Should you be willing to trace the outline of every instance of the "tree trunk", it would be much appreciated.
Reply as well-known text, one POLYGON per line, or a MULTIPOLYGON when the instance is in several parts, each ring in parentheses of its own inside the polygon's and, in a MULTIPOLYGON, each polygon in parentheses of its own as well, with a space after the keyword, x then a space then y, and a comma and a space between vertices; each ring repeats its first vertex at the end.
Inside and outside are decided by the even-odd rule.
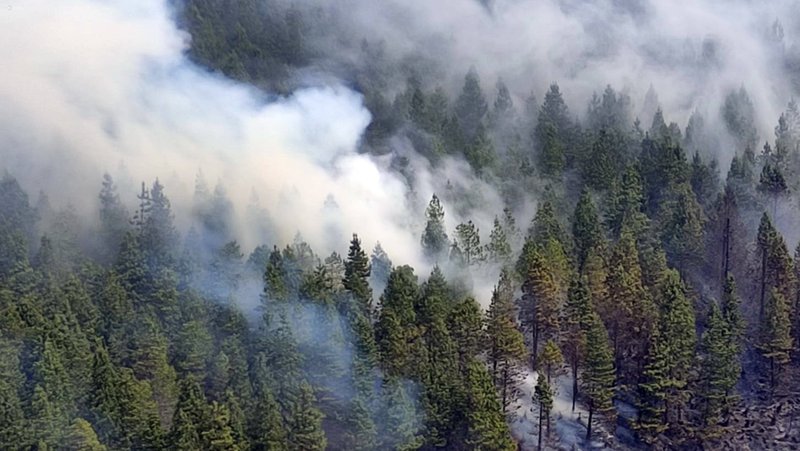
POLYGON ((593 410, 593 406, 591 402, 589 404, 588 416, 587 425, 587 431, 586 440, 588 443, 591 439, 592 428, 593 410))
POLYGON ((539 335, 538 326, 534 326, 532 329, 532 351, 531 353, 532 369, 536 371, 538 364, 538 343, 539 335))
POLYGON ((762 321, 764 317, 765 296, 766 286, 766 277, 767 255, 767 249, 762 250, 761 274, 760 287, 760 301, 759 317, 762 321))
POLYGON ((546 421, 546 437, 550 438, 550 411, 549 411, 545 413, 546 421))
POLYGON ((572 369, 573 380, 572 389, 572 411, 575 412, 577 393, 578 395, 578 378, 577 380, 578 373, 578 367, 577 362, 573 362, 572 369))
POLYGON ((506 365, 502 371, 502 406, 504 414, 506 413, 506 409, 508 404, 508 387, 509 383, 508 378, 508 370, 506 365))
POLYGON ((542 431, 543 427, 542 428, 543 418, 543 407, 541 403, 540 403, 538 431, 538 443, 537 450, 540 451, 542 450, 542 443, 543 435, 542 431))
POLYGON ((722 286, 724 287, 725 281, 726 283, 727 276, 730 271, 729 263, 730 255, 731 240, 730 221, 730 217, 726 218, 726 223, 725 228, 723 234, 723 245, 722 286))

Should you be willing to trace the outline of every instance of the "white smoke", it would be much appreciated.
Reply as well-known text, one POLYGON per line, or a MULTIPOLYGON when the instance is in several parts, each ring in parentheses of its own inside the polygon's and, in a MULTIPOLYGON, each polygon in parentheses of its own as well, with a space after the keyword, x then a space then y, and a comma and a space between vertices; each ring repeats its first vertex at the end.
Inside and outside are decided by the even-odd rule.
MULTIPOLYGON (((56 2, 14 0, 0 15, 0 56, 5 64, 0 80, 0 166, 15 175, 33 193, 44 189, 56 202, 76 204, 85 218, 94 216, 100 177, 105 170, 130 183, 120 189, 123 198, 134 202, 138 181, 162 178, 181 226, 186 229, 195 175, 201 169, 206 179, 223 183, 240 216, 254 192, 277 225, 277 244, 289 243, 298 230, 317 252, 343 251, 352 232, 358 232, 368 249, 379 240, 396 263, 423 266, 418 255, 423 208, 436 186, 447 182, 426 174, 427 166, 419 164, 416 170, 421 181, 411 195, 405 181, 386 168, 390 162, 357 153, 359 139, 371 119, 358 94, 335 84, 299 90, 287 98, 273 98, 200 69, 188 61, 184 54, 190 40, 175 27, 165 0, 95 2, 88 0, 68 0, 56 2)), ((237 236, 247 247, 260 244, 250 225, 238 219, 237 236)), ((451 176, 466 178, 469 171, 459 167, 451 176)))
MULTIPOLYGON (((201 169, 208 181, 223 183, 236 208, 236 235, 247 250, 263 239, 244 218, 245 207, 255 193, 275 224, 277 245, 290 242, 298 230, 317 252, 343 251, 352 232, 357 232, 368 249, 379 240, 396 264, 411 263, 423 277, 429 269, 418 255, 424 208, 432 193, 442 193, 449 186, 465 186, 475 197, 472 211, 456 211, 446 204, 448 233, 462 220, 472 219, 487 239, 493 217, 503 209, 501 197, 486 183, 476 180, 462 161, 444 160, 436 171, 410 151, 414 187, 388 167, 391 161, 356 152, 370 116, 358 94, 331 81, 295 91, 289 98, 276 98, 198 68, 185 57, 190 38, 176 27, 166 0, 61 0, 5 0, 0 16, 0 169, 10 170, 32 194, 43 189, 57 205, 75 204, 82 218, 95 218, 100 176, 107 170, 119 181, 122 197, 133 204, 138 181, 161 177, 182 229, 187 229, 195 175, 201 169)), ((353 44, 328 39, 327 58, 358 61, 357 47, 363 37, 382 42, 396 61, 413 54, 440 63, 441 82, 455 92, 469 66, 475 66, 489 87, 500 76, 510 85, 519 106, 531 90, 540 96, 550 82, 559 81, 574 113, 581 114, 590 93, 609 84, 632 95, 635 114, 646 89, 653 84, 669 119, 685 124, 691 111, 700 110, 712 123, 717 121, 719 106, 728 91, 745 85, 755 105, 762 139, 771 137, 771 128, 793 91, 783 60, 800 28, 793 18, 797 3, 706 0, 679 5, 666 1, 495 0, 488 8, 473 0, 404 0, 324 2, 304 0, 297 7, 322 8, 353 44), (771 28, 776 17, 784 21, 785 36, 771 28)), ((479 301, 486 302, 491 288, 483 287, 479 301)))
MULTIPOLYGON (((468 69, 473 65, 484 80, 484 88, 491 88, 499 76, 510 86, 519 106, 531 91, 541 100, 550 82, 558 82, 574 114, 581 117, 593 92, 601 93, 607 84, 630 95, 634 102, 634 115, 643 112, 645 94, 652 84, 668 119, 685 126, 691 113, 698 109, 710 122, 716 122, 723 98, 731 90, 744 86, 754 102, 762 138, 772 139, 772 128, 794 91, 785 58, 795 53, 800 22, 797 18, 798 2, 791 0, 760 2, 748 0, 703 0, 676 3, 668 0, 442 0, 434 2, 423 0, 345 0, 334 2, 307 0, 298 3, 327 11, 342 31, 340 37, 319 44, 329 58, 350 59, 360 66, 358 51, 342 52, 341 42, 349 42, 354 50, 364 38, 383 45, 387 54, 400 61, 413 55, 415 61, 438 61, 445 70, 430 77, 454 91, 459 88, 468 69)), ((649 128, 652 112, 639 118, 649 128)), ((403 83, 408 73, 398 72, 403 83)))

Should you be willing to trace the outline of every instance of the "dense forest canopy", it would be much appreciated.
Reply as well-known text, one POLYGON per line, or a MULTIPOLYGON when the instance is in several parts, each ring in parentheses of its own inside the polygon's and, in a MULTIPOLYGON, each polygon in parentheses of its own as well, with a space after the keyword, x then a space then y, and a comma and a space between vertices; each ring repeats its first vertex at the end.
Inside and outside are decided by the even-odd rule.
POLYGON ((663 1, 400 1, 162 0, 98 2, 72 0, 53 5, 38 1, 13 3, 0 16, 0 52, 7 64, 0 80, 0 449, 414 450, 613 449, 788 449, 800 446, 800 434, 791 424, 800 407, 793 381, 800 377, 800 112, 797 102, 800 22, 791 15, 792 1, 773 5, 705 0, 690 8, 663 1))

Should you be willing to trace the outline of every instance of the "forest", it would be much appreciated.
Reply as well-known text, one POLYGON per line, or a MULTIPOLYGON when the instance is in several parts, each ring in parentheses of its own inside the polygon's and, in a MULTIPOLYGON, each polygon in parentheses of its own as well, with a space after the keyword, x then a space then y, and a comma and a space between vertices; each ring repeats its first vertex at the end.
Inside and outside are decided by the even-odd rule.
MULTIPOLYGON (((541 98, 473 65, 460 68, 452 86, 442 74, 456 70, 420 55, 395 55, 378 39, 350 37, 341 14, 314 3, 291 5, 275 0, 188 0, 168 3, 178 27, 191 38, 183 52, 205 74, 273 96, 288 96, 327 73, 360 95, 370 120, 357 140, 357 157, 379 161, 409 189, 398 205, 424 195, 423 209, 408 208, 401 229, 412 237, 413 250, 393 243, 393 232, 374 240, 375 230, 339 230, 324 222, 359 199, 328 195, 318 217, 297 219, 287 205, 302 200, 288 195, 275 206, 259 204, 255 187, 249 205, 220 177, 215 185, 194 165, 189 199, 171 192, 185 190, 168 167, 135 182, 123 165, 80 174, 95 191, 67 201, 43 180, 31 179, 12 152, 0 157, 0 365, 0 449, 51 450, 325 450, 706 449, 792 449, 800 446, 800 432, 792 425, 800 407, 800 255, 800 108, 791 95, 783 97, 779 117, 765 117, 744 84, 728 88, 711 114, 694 109, 683 126, 673 120, 651 84, 643 99, 605 83, 579 103, 555 81, 546 85, 541 98), (323 239, 300 224, 323 223, 323 239)), ((794 77, 794 54, 787 50, 782 68, 794 77)), ((781 23, 773 22, 771 39, 785 36, 781 23)), ((122 143, 125 132, 107 132, 122 143)))

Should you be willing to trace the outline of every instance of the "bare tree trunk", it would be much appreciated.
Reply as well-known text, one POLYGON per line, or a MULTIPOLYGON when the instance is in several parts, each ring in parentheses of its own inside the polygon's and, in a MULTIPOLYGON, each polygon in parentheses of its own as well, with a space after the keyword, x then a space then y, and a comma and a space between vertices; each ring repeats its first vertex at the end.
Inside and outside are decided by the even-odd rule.
POLYGON ((543 407, 541 403, 540 402, 538 429, 538 443, 537 450, 540 451, 542 450, 543 429, 542 425, 543 421, 543 407))
POLYGON ((578 373, 578 367, 577 362, 573 362, 572 369, 573 380, 572 389, 572 411, 575 412, 577 393, 578 395, 578 378, 577 380, 578 373))
POLYGON ((587 425, 587 431, 586 440, 588 443, 591 439, 592 427, 593 413, 594 407, 593 409, 593 404, 590 400, 589 407, 587 425))

